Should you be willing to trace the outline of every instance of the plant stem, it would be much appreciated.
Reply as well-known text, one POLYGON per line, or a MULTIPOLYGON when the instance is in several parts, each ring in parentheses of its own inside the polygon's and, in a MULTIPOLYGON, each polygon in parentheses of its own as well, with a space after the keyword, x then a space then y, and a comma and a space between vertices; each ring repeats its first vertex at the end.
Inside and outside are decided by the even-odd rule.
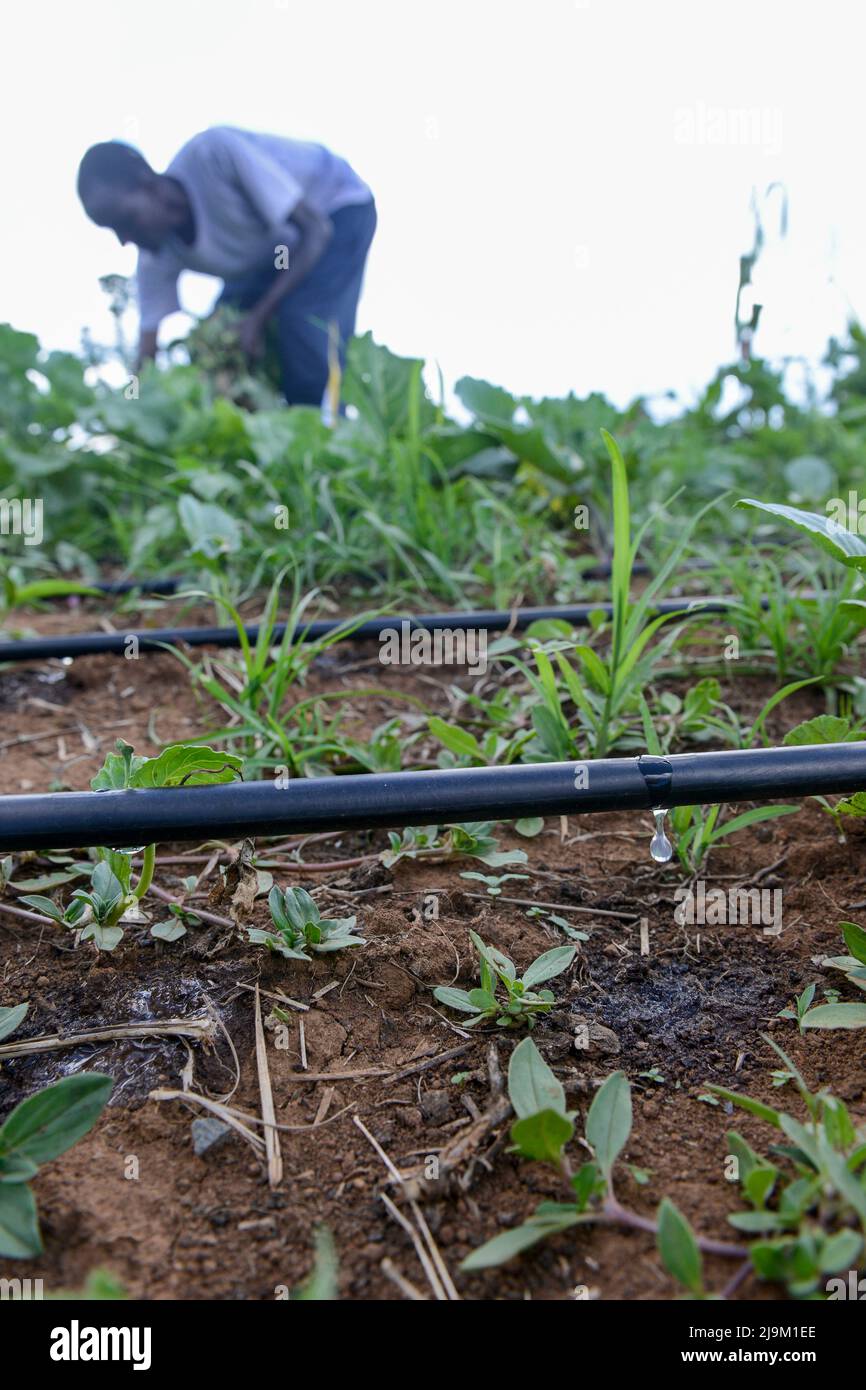
POLYGON ((153 877, 155 864, 156 846, 154 842, 145 848, 140 876, 132 895, 135 899, 140 900, 146 893, 150 887, 153 877))
MULTIPOLYGON (((610 1195, 605 1201, 600 1214, 600 1220, 605 1224, 619 1224, 656 1235, 658 1231, 657 1223, 622 1206, 614 1196, 610 1195)), ((696 1236, 697 1244, 703 1253, 746 1260, 750 1257, 748 1250, 743 1247, 696 1236)))

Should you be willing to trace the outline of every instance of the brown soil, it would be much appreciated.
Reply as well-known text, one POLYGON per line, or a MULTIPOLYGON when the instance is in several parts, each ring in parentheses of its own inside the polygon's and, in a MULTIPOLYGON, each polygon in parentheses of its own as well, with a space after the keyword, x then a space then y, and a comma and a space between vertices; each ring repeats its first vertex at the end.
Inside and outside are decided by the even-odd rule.
MULTIPOLYGON (((468 895, 483 886, 458 876, 483 864, 402 864, 391 874, 374 862, 321 875, 277 874, 278 881, 306 886, 334 916, 356 912, 367 947, 303 965, 271 956, 236 932, 213 953, 222 933, 204 925, 170 947, 131 930, 111 957, 0 911, 0 1005, 31 1001, 20 1037, 215 1010, 237 1053, 241 1077, 231 1105, 259 1114, 252 984, 310 1006, 268 1037, 268 1058, 279 1123, 311 1127, 330 1092, 323 1124, 281 1135, 284 1181, 271 1191, 263 1162, 237 1134, 198 1158, 192 1153, 191 1121, 206 1112, 180 1102, 148 1099, 155 1087, 179 1088, 191 1054, 179 1040, 128 1042, 83 1047, 5 1062, 0 1073, 0 1116, 33 1090, 83 1066, 115 1076, 113 1099, 94 1130, 35 1181, 46 1254, 0 1273, 44 1278, 46 1288, 79 1287, 94 1267, 108 1267, 136 1298, 272 1299, 278 1286, 296 1286, 310 1269, 314 1227, 328 1225, 339 1252, 341 1297, 358 1300, 402 1298, 381 1267, 388 1260, 426 1295, 430 1291, 410 1240, 386 1212, 379 1194, 400 1198, 356 1116, 403 1172, 417 1170, 470 1127, 491 1102, 490 1042, 504 1071, 512 1040, 498 1029, 469 1034, 433 1000, 429 987, 472 978, 471 928, 524 966, 564 937, 516 904, 468 895), (413 1068, 409 1075, 342 1078, 339 1073, 413 1068), (302 1079, 301 1019, 309 1076, 302 1079)), ((710 1081, 800 1110, 792 1090, 773 1090, 770 1074, 780 1063, 759 1034, 771 1031, 816 1087, 830 1084, 862 1122, 866 1115, 862 1037, 855 1033, 807 1033, 775 1016, 809 981, 831 982, 814 958, 840 951, 838 921, 863 916, 862 833, 856 826, 841 845, 828 817, 810 803, 800 813, 739 833, 713 851, 702 875, 710 887, 760 881, 783 890, 784 927, 778 938, 751 926, 689 927, 673 920, 679 868, 654 866, 647 853, 651 827, 632 815, 594 816, 547 826, 534 841, 503 833, 502 844, 527 850, 531 881, 508 883, 516 897, 588 911, 562 914, 588 935, 569 974, 552 983, 559 1003, 534 1031, 535 1041, 564 1082, 581 1129, 595 1088, 613 1069, 624 1068, 632 1082, 635 1120, 617 1185, 620 1201, 647 1217, 668 1194, 704 1236, 736 1242, 725 1216, 741 1204, 724 1176, 725 1130, 735 1126, 758 1148, 772 1139, 764 1125, 700 1099, 710 1081), (575 1031, 589 1022, 589 1049, 575 1049, 575 1031), (640 920, 648 922, 650 954, 640 955, 640 920)), ((507 1154, 507 1121, 486 1135, 451 1176, 420 1196, 423 1213, 464 1299, 569 1299, 579 1285, 606 1299, 671 1298, 678 1292, 660 1265, 651 1235, 619 1229, 587 1228, 549 1241, 502 1268, 482 1275, 460 1274, 459 1263, 476 1245, 527 1217, 541 1199, 567 1196, 555 1172, 507 1154)), ((0 752, 4 792, 85 787, 118 733, 143 752, 198 732, 215 714, 197 701, 179 664, 155 655, 135 665, 107 656, 0 673, 0 752)), ((222 1033, 211 1050, 194 1047, 194 1089, 224 1096, 236 1077, 232 1051, 222 1033)), ((383 836, 349 835, 305 848, 305 859, 340 860, 383 848, 383 836)), ((310 687, 373 682, 350 667, 370 653, 341 647, 310 687)), ((741 684, 727 695, 736 709, 757 708, 770 690, 741 684)), ((738 1262, 708 1259, 709 1286, 723 1288, 738 1262)), ((198 866, 164 865, 156 881, 169 891, 198 866)), ((445 711, 444 695, 391 674, 391 680, 445 711)), ((776 1292, 746 1281, 738 1297, 774 1297, 776 1292)), ((806 697, 785 722, 818 710, 806 697)), ((253 919, 264 926, 268 911, 259 897, 253 919)))

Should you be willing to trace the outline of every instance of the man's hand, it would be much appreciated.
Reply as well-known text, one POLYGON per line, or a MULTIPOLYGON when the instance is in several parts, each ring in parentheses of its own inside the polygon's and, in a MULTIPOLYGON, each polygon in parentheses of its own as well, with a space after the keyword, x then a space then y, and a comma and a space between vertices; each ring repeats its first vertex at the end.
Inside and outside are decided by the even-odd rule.
POLYGON ((254 362, 262 358, 265 350, 264 331, 264 323, 257 314, 246 314, 237 325, 237 335, 239 343, 247 359, 254 362))

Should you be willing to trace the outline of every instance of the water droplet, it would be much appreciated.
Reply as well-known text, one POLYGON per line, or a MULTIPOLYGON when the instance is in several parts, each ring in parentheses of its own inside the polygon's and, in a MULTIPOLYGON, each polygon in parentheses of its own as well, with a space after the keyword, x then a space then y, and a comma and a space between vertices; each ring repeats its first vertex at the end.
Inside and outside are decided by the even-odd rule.
POLYGON ((664 823, 666 810, 655 808, 652 813, 654 818, 655 830, 650 846, 650 853, 653 860, 658 863, 665 863, 671 860, 673 853, 673 847, 665 832, 664 823))
POLYGON ((121 848, 117 848, 115 852, 127 856, 131 857, 143 852, 146 846, 142 845, 143 846, 138 846, 121 848))

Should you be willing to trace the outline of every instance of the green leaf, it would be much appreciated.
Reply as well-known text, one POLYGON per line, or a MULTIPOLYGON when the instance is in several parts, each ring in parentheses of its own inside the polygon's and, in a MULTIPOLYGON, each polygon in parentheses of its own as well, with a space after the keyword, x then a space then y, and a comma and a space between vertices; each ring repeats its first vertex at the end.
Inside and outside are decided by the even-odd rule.
POLYGON ((522 978, 524 986, 530 989, 543 982, 561 974, 568 968, 574 958, 577 948, 573 946, 561 946, 544 953, 531 963, 522 978))
POLYGON ((787 522, 808 535, 823 550, 847 566, 866 571, 866 541, 833 518, 781 504, 772 504, 750 499, 740 499, 736 506, 755 509, 787 522))
POLYGON ((123 928, 117 925, 109 926, 104 926, 97 922, 90 922, 82 931, 81 940, 92 940, 99 950, 112 951, 118 946, 123 938, 123 928))
POLYGON ((476 1005, 472 1002, 469 995, 466 991, 451 987, 437 987, 433 992, 433 996, 442 1004, 462 1012, 473 1014, 478 1012, 476 1005))
POLYGON ((165 921, 151 926, 150 935, 159 940, 170 943, 179 939, 186 934, 187 928, 176 919, 165 921))
POLYGON ((521 835, 528 838, 532 838, 538 835, 542 830, 544 825, 544 821, 543 817, 526 817, 517 820, 515 823, 515 830, 521 835))
POLYGON ((809 746, 821 744, 832 744, 847 741, 851 731, 850 720, 828 715, 821 715, 803 722, 787 732, 782 741, 784 746, 809 746))
POLYGON ((460 1269, 471 1272, 500 1265, 548 1236, 580 1224, 581 1218, 573 1206, 562 1206, 558 1216, 553 1213, 554 1204, 546 1203, 544 1217, 535 1216, 518 1228, 501 1233, 470 1254, 461 1264, 460 1269))
POLYGON ((511 1128, 511 1139, 523 1157, 533 1160, 557 1163, 561 1161, 563 1148, 573 1136, 575 1123, 557 1110, 545 1109, 518 1120, 511 1128))
POLYGON ((202 502, 190 494, 185 494, 178 503, 178 515, 194 552, 212 561, 222 555, 236 552, 241 548, 243 533, 237 520, 214 502, 202 502))
POLYGON ((25 895, 19 900, 37 912, 49 917, 58 923, 62 923, 64 919, 62 911, 51 899, 38 895, 25 895))
POLYGON ((703 1290, 702 1259, 696 1238, 688 1221, 669 1199, 664 1198, 659 1206, 658 1220, 657 1243, 662 1262, 670 1274, 694 1294, 700 1294, 703 1290))
POLYGON ((33 1194, 25 1182, 0 1184, 0 1256, 11 1258, 25 1258, 39 1255, 42 1250, 35 1200, 33 1194))
POLYGON ((124 789, 129 786, 132 775, 146 760, 143 756, 134 754, 132 746, 120 738, 116 742, 116 752, 107 754, 103 766, 91 780, 91 787, 94 791, 115 790, 124 789))
POLYGON ((820 1005, 808 1011, 802 1019, 802 1028, 837 1029, 853 1029, 866 1027, 866 1003, 840 1003, 820 1005))
POLYGON ((629 1082, 624 1072, 617 1071, 607 1078, 594 1097, 586 1121, 586 1137, 605 1176, 609 1180, 613 1166, 627 1141, 631 1130, 632 1118, 632 1108, 629 1082))
POLYGON ((106 1103, 113 1087, 113 1078, 103 1073, 77 1073, 47 1087, 19 1104, 0 1129, 0 1152, 22 1154, 31 1161, 40 1164, 56 1158, 90 1130, 106 1103))
POLYGON ((749 1234, 761 1234, 768 1231, 781 1230, 792 1224, 785 1214, 764 1210, 751 1211, 734 1213, 728 1216, 729 1223, 737 1229, 749 1234))
POLYGON ((854 923, 848 921, 840 923, 843 936, 851 956, 866 965, 866 930, 854 923))
POLYGON ((708 1083, 708 1090, 731 1103, 763 1120, 777 1128, 781 1127, 779 1112, 761 1102, 719 1086, 713 1083, 708 1083))
POLYGON ((561 1084, 545 1061, 532 1039, 527 1037, 515 1047, 511 1055, 508 1071, 508 1093, 518 1119, 524 1119, 545 1110, 552 1110, 564 1116, 566 1112, 565 1092, 561 1084))
POLYGON ((12 1007, 0 1007, 0 1041, 15 1032, 26 1016, 29 1006, 28 1001, 12 1007))
POLYGON ((855 1268, 863 1247, 863 1237, 853 1230, 841 1230, 825 1238, 819 1254, 819 1263, 822 1273, 831 1274, 855 1268))
POLYGON ((71 869, 54 872, 27 879, 13 879, 13 885, 15 889, 35 893, 42 893, 48 890, 61 886, 85 876, 92 867, 88 864, 76 866, 71 869))
POLYGON ((770 1165, 763 1165, 754 1169, 745 1180, 743 1185, 746 1197, 756 1208, 763 1208, 774 1187, 779 1170, 770 1165))
POLYGON ((448 723, 440 718, 435 716, 428 719, 428 727, 431 733, 446 747, 458 756, 483 759, 483 753, 477 740, 469 731, 448 723))
POLYGON ((129 786, 137 788, 173 787, 182 785, 219 784, 233 781, 240 773, 244 760, 235 754, 218 751, 204 745, 178 743, 171 745, 155 758, 143 760, 131 775, 129 786))

